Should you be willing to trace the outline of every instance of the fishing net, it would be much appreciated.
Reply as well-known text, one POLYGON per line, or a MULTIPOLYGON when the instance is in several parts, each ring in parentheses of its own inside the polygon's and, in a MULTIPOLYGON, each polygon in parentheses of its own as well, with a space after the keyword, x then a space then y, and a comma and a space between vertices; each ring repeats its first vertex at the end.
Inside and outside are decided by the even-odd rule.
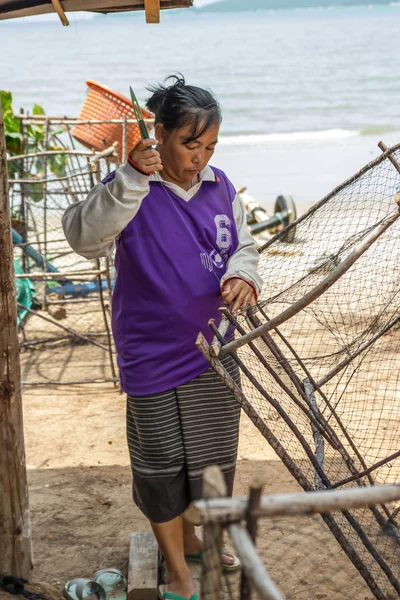
MULTIPOLYGON (((223 347, 220 351, 215 343, 209 350, 210 363, 234 392, 245 411, 305 491, 343 488, 400 482, 399 424, 400 420, 400 222, 398 218, 400 205, 400 145, 387 150, 378 158, 311 208, 308 212, 260 248, 260 272, 265 283, 257 306, 236 320, 225 310, 225 319, 234 323, 236 330, 235 340, 229 343, 214 329, 223 347), (220 357, 230 352, 240 366, 242 377, 242 390, 235 388, 221 367, 220 357), (286 244, 287 232, 295 228, 295 240, 286 244)), ((400 594, 400 537, 398 527, 399 506, 393 504, 322 515, 323 519, 368 585, 375 599, 397 599, 400 594)))

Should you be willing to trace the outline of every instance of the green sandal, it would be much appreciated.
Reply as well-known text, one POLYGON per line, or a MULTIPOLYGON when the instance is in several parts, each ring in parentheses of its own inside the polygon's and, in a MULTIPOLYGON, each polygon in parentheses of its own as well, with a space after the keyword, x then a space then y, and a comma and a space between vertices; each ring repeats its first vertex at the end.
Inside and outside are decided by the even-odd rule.
POLYGON ((199 600, 199 596, 196 592, 188 599, 185 598, 176 594, 167 591, 163 591, 165 586, 159 586, 158 591, 158 595, 160 600, 199 600))
MULTIPOLYGON (((238 557, 234 555, 231 555, 234 557, 234 561, 231 565, 226 564, 222 564, 222 569, 229 572, 236 571, 241 568, 241 563, 238 557)), ((191 562, 202 563, 202 554, 200 551, 199 553, 186 555, 185 556, 186 561, 191 562)), ((227 551, 223 547, 221 553, 223 554, 227 551)))

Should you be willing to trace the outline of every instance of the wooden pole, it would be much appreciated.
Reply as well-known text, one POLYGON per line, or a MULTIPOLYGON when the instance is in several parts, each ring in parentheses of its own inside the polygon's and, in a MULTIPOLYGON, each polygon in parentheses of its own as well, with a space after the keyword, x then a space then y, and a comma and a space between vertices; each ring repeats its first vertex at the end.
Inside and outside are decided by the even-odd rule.
POLYGON ((144 0, 146 19, 146 23, 160 23, 160 0, 144 0))
MULTIPOLYGON (((211 523, 204 526, 203 537, 202 565, 201 584, 201 596, 202 600, 220 600, 221 596, 221 586, 222 564, 221 556, 222 550, 222 528, 220 524, 211 523)), ((203 480, 203 497, 206 504, 210 499, 223 497, 227 495, 227 490, 225 480, 221 469, 217 466, 211 466, 204 469, 203 480)))
MULTIPOLYGON (((400 484, 343 489, 345 490, 327 490, 308 493, 303 492, 287 494, 265 495, 261 497, 259 507, 255 513, 258 518, 272 518, 278 516, 296 516, 316 514, 322 514, 330 512, 367 507, 383 503, 396 502, 400 500, 400 484)), ((248 498, 233 497, 194 501, 185 512, 185 520, 197 526, 203 524, 236 522, 246 517, 248 498)))
POLYGON ((242 525, 236 523, 228 526, 228 531, 236 551, 242 563, 246 576, 251 584, 257 592, 260 600, 284 600, 284 597, 271 579, 262 562, 259 556, 249 533, 242 525))
POLYGON ((14 279, 13 256, 8 189, 7 164, 3 117, 0 105, 0 573, 15 576, 29 580, 32 572, 31 531, 28 497, 23 431, 21 381, 17 327, 17 305, 14 279))
MULTIPOLYGON (((266 477, 259 474, 254 476, 250 484, 250 488, 249 501, 246 514, 246 527, 253 543, 255 546, 256 541, 258 521, 257 515, 255 514, 260 505, 261 493, 266 484, 266 477)), ((241 574, 240 595, 240 600, 251 600, 251 589, 245 569, 243 569, 241 574)))

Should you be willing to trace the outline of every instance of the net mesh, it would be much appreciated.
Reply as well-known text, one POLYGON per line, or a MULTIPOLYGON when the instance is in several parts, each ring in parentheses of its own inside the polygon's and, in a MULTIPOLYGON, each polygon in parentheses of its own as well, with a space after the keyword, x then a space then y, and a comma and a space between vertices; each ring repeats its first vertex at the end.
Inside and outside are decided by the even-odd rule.
MULTIPOLYGON (((400 284, 399 205, 400 174, 390 158, 400 162, 400 148, 394 147, 326 197, 295 223, 296 235, 293 244, 284 243, 284 234, 280 233, 260 249, 260 271, 265 285, 256 307, 234 321, 237 339, 222 352, 232 352, 240 367, 242 375, 242 396, 236 388, 237 397, 252 420, 264 435, 305 490, 339 488, 400 482, 399 435, 400 391, 400 284), (274 329, 267 323, 289 309, 293 311, 274 329), (266 327, 255 332, 253 341, 242 337, 262 325, 266 327), (330 278, 338 276, 337 280, 329 286, 330 278)), ((325 515, 325 521, 366 581, 376 598, 398 598, 400 593, 399 533, 396 506, 381 506, 325 515)), ((214 367, 219 359, 211 358, 214 367)))
POLYGON ((111 334, 111 297, 114 275, 112 259, 87 260, 75 253, 66 240, 62 226, 62 216, 69 205, 85 199, 94 185, 115 168, 115 148, 111 147, 98 154, 75 146, 69 127, 48 121, 47 129, 44 125, 25 126, 25 146, 29 151, 26 155, 14 157, 8 160, 10 196, 15 261, 19 274, 17 281, 29 282, 30 294, 19 297, 19 333, 21 350, 22 378, 24 384, 62 384, 97 381, 117 381, 118 374, 111 334), (33 127, 47 140, 47 146, 38 151, 30 145, 28 133, 33 127))

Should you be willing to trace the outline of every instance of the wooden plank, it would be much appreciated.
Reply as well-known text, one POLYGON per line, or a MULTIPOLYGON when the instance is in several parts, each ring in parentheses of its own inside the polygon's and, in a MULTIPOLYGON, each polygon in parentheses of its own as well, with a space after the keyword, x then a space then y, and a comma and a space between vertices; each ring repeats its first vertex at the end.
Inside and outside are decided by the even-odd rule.
MULTIPOLYGON (((128 2, 121 2, 121 0, 63 0, 62 7, 65 12, 74 11, 90 11, 107 13, 143 10, 144 6, 144 0, 131 0, 128 2)), ((18 7, 10 9, 7 5, 7 11, 0 6, 0 20, 51 13, 55 13, 52 3, 31 6, 21 7, 18 3, 18 7)), ((180 8, 184 8, 192 6, 192 0, 161 0, 161 8, 165 9, 180 8)))
POLYGON ((0 491, 0 573, 30 580, 32 569, 31 532, 25 457, 22 412, 21 380, 17 326, 17 306, 14 277, 12 237, 11 232, 6 152, 3 118, 0 103, 0 491))
POLYGON ((146 23, 160 23, 160 0, 144 0, 146 17, 146 23))
POLYGON ((158 567, 158 546, 155 538, 153 532, 136 532, 131 535, 128 577, 128 600, 157 600, 158 567))

